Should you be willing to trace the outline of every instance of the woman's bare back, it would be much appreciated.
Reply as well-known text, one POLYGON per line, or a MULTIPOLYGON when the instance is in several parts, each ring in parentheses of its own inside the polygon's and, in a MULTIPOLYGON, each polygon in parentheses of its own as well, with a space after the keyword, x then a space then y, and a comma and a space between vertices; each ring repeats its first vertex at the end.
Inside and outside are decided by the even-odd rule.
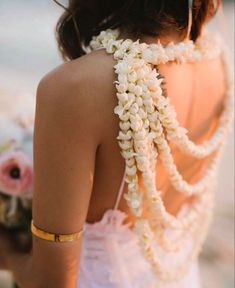
MULTIPOLYGON (((121 134, 119 124, 120 120, 116 114, 118 101, 115 89, 120 89, 120 83, 116 88, 115 60, 102 49, 66 63, 51 72, 40 82, 37 93, 36 117, 34 138, 35 188, 33 214, 36 225, 48 231, 58 231, 64 234, 79 230, 85 223, 84 243, 88 245, 83 251, 89 251, 89 240, 99 239, 93 237, 96 232, 103 235, 100 244, 111 238, 110 227, 116 231, 117 236, 122 236, 112 224, 118 223, 110 221, 110 214, 122 221, 124 215, 128 214, 128 220, 133 220, 137 234, 122 223, 120 229, 126 227, 126 235, 132 235, 136 241, 149 235, 147 221, 152 221, 156 232, 157 239, 164 249, 170 245, 169 250, 173 249, 167 238, 162 238, 164 228, 183 228, 177 246, 184 247, 185 232, 192 226, 198 238, 185 263, 187 267, 188 259, 198 254, 199 245, 203 239, 209 221, 211 204, 210 193, 212 175, 207 172, 206 185, 189 185, 180 178, 177 167, 187 180, 195 180, 203 169, 200 161, 183 156, 171 144, 172 152, 176 165, 172 164, 172 157, 165 158, 170 148, 164 137, 177 135, 188 143, 192 143, 181 134, 182 130, 177 128, 170 117, 174 118, 174 113, 170 114, 168 102, 162 94, 154 70, 142 71, 141 77, 145 80, 152 79, 150 84, 156 81, 156 85, 161 95, 152 95, 156 102, 151 104, 157 112, 148 119, 142 121, 147 125, 146 132, 154 131, 143 140, 144 133, 138 135, 131 131, 121 134), (128 192, 132 201, 122 198, 118 208, 128 213, 117 211, 107 211, 114 207, 120 185, 125 170, 124 153, 130 164, 135 155, 139 170, 143 170, 139 185, 145 183, 146 193, 141 193, 135 184, 137 169, 128 169, 128 192), (170 213, 176 214, 183 202, 191 200, 174 191, 169 182, 178 190, 192 195, 197 188, 200 194, 184 219, 172 217, 166 212, 163 204, 160 200, 158 190, 162 191, 163 202, 170 213), (153 161, 148 160, 149 153, 156 152, 152 144, 156 144, 159 154, 171 176, 169 181, 161 162, 157 162, 157 190, 154 184, 153 161), (125 140, 130 132, 133 147, 128 154, 119 145, 129 141, 118 141, 117 136, 125 140), (139 210, 134 208, 142 203, 144 208, 150 206, 137 220, 139 210), (151 197, 150 202, 133 201, 140 195, 147 198, 151 197), (156 125, 158 119, 160 124, 166 125, 166 136, 156 125), (205 187, 209 188, 206 195, 200 196, 205 187), (128 211, 127 202, 133 209, 133 214, 128 211), (142 154, 146 154, 144 158, 143 167, 140 159, 142 154), (93 225, 88 225, 102 219, 105 220, 93 225), (201 217, 206 218, 202 228, 201 217), (180 186, 175 182, 184 182, 180 186), (152 119, 155 114, 157 120, 152 119), (137 155, 132 152, 136 149, 137 155)), ((221 110, 225 92, 222 62, 218 59, 192 64, 164 64, 157 67, 166 80, 165 89, 177 113, 180 124, 189 130, 189 138, 198 143, 208 136, 206 132, 212 133, 221 110)), ((47 244, 42 241, 34 241, 34 245, 43 257, 47 254, 47 244)), ((193 146, 191 150, 182 149, 197 158, 203 149, 199 146, 193 146)), ((216 149, 209 147, 203 155, 219 149, 221 137, 216 133, 216 149)), ((69 255, 76 261, 79 246, 71 246, 69 255)), ((47 267, 59 267, 58 263, 51 257, 47 267)), ((144 83, 140 81, 137 86, 143 84, 143 102, 147 94, 144 83)), ((131 115, 126 113, 124 123, 132 120, 131 115)), ((141 253, 138 265, 146 263, 141 253)), ((226 104, 225 114, 230 118, 230 110, 226 104)), ((59 259, 65 259, 64 249, 60 253, 59 259)), ((89 267, 83 257, 81 267, 89 267)), ((130 83, 125 88, 128 93, 131 88, 130 83)), ((151 66, 141 61, 146 68, 151 66)), ((134 132, 139 127, 131 126, 134 132)), ((118 77, 119 83, 125 78, 118 77)), ((151 277, 151 281, 155 282, 155 277, 151 277)), ((232 93, 228 89, 228 97, 232 93)), ((174 270, 171 277, 176 276, 174 270)), ((122 194, 127 191, 126 186, 122 194)), ((139 246, 135 251, 139 253, 139 246)), ((161 273, 156 271, 161 278, 161 273)), ((150 238, 147 237, 147 245, 150 238)), ((226 124, 223 128, 227 130, 226 124)), ((134 113, 133 108, 130 113, 134 113)))
MULTIPOLYGON (((181 125, 188 129, 190 138, 199 143, 210 136, 217 124, 217 120, 223 106, 223 102, 225 94, 225 83, 222 60, 220 58, 212 60, 205 60, 201 62, 180 64, 169 63, 158 65, 159 72, 165 77, 167 94, 176 110, 178 119, 181 125)), ((92 57, 100 63, 105 63, 104 67, 96 65, 96 70, 91 73, 103 74, 104 82, 96 92, 97 97, 101 97, 104 107, 100 116, 103 120, 103 128, 104 134, 96 155, 96 164, 93 189, 87 218, 87 222, 91 223, 100 220, 103 214, 106 210, 114 207, 118 191, 124 172, 125 163, 120 153, 120 149, 116 139, 119 130, 118 121, 118 117, 112 112, 117 103, 117 99, 114 85, 115 77, 112 69, 115 61, 103 51, 96 51, 95 54, 86 57, 92 57)), ((167 178, 167 175, 160 162, 157 166, 158 171, 157 176, 157 186, 163 193, 163 197, 168 211, 173 214, 176 214, 183 202, 189 200, 171 187, 167 178)), ((178 167, 187 180, 195 181, 199 178, 202 172, 207 165, 208 159, 200 160, 196 160, 190 157, 183 155, 175 149, 173 154, 178 167)), ((128 211, 126 200, 122 198, 119 207, 123 211, 128 211)), ((123 192, 126 193, 126 186, 123 192)))

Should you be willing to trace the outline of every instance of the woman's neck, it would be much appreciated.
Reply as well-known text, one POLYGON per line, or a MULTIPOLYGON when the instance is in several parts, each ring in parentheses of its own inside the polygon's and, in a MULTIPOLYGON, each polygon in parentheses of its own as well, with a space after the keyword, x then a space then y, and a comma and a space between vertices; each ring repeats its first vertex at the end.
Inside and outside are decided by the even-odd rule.
POLYGON ((184 37, 180 36, 179 33, 173 33, 163 36, 155 36, 143 35, 139 37, 136 37, 127 32, 123 31, 122 30, 119 36, 120 39, 130 39, 134 41, 138 40, 139 38, 140 42, 140 43, 144 43, 151 44, 157 43, 159 42, 165 45, 171 42, 178 43, 176 42, 180 42, 184 40, 184 37))
POLYGON ((143 35, 139 37, 135 37, 129 33, 125 32, 126 31, 121 31, 119 38, 122 39, 130 39, 134 41, 138 40, 139 38, 140 42, 150 44, 158 43, 160 41, 161 44, 165 45, 171 42, 177 43, 186 40, 185 38, 185 34, 181 34, 177 32, 173 31, 173 32, 168 34, 164 36, 158 36, 160 37, 155 36, 143 35))

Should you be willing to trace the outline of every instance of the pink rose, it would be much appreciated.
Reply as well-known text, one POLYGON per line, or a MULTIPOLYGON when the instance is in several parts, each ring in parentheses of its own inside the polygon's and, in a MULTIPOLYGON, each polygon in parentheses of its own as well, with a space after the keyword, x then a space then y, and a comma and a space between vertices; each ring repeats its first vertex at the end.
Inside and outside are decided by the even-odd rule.
POLYGON ((33 180, 33 169, 32 160, 25 154, 21 151, 8 151, 0 155, 0 191, 8 195, 17 196, 21 196, 22 194, 26 194, 32 192, 33 180))

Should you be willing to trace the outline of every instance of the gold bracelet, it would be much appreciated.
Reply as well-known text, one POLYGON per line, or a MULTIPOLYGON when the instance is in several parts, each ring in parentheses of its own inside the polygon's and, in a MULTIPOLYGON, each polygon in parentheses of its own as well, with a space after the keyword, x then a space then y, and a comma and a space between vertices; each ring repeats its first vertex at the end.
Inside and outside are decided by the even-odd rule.
POLYGON ((49 241, 56 242, 71 242, 77 240, 81 237, 82 234, 84 229, 82 228, 79 232, 68 234, 55 234, 47 232, 41 229, 40 229, 34 225, 33 220, 31 222, 31 231, 33 234, 39 238, 49 241))

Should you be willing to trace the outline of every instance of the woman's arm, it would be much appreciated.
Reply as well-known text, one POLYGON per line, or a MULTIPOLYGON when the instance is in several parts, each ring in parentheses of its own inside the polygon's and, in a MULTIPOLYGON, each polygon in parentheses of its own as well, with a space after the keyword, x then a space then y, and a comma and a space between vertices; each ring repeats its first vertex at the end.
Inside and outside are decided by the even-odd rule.
MULTIPOLYGON (((67 67, 70 64, 65 64, 64 67, 51 73, 44 78, 39 85, 37 92, 36 112, 34 138, 34 181, 33 216, 34 224, 44 230, 54 233, 65 234, 79 231, 83 226, 87 215, 90 196, 92 190, 96 151, 99 143, 99 137, 96 126, 99 122, 93 99, 88 94, 90 88, 86 85, 87 81, 83 81, 83 77, 78 74, 72 76, 67 67)), ((65 243, 48 242, 33 236, 33 252, 32 261, 35 287, 75 288, 76 284, 79 264, 79 257, 81 240, 65 243)))
MULTIPOLYGON (((114 62, 112 57, 107 57, 106 52, 101 50, 64 64, 60 66, 44 77, 38 86, 37 93, 34 139, 34 182, 33 217, 35 225, 42 229, 53 233, 72 233, 80 230, 86 219, 90 197, 92 189, 96 154, 97 149, 107 136, 107 132, 116 102, 114 85, 115 75, 113 69, 114 62)), ((69 243, 54 243, 39 239, 33 236, 33 247, 32 254, 26 254, 18 253, 8 245, 10 237, 0 235, 0 241, 7 249, 0 249, 0 257, 4 258, 0 263, 4 268, 12 271, 18 285, 22 288, 41 288, 52 287, 75 288, 79 262, 80 244, 81 240, 69 243)))
MULTIPOLYGON (((66 66, 51 73, 43 79, 39 85, 37 93, 34 139, 34 180, 33 213, 34 224, 44 230, 61 234, 72 233, 78 231, 83 227, 87 214, 90 196, 92 190, 96 151, 99 143, 97 129, 98 119, 91 100, 87 94, 88 88, 78 72, 75 79, 70 76, 70 72, 66 73, 66 66)), ((78 274, 80 247, 81 240, 65 243, 58 243, 46 241, 33 236, 32 268, 34 287, 44 287, 71 288, 75 287, 78 274)))

